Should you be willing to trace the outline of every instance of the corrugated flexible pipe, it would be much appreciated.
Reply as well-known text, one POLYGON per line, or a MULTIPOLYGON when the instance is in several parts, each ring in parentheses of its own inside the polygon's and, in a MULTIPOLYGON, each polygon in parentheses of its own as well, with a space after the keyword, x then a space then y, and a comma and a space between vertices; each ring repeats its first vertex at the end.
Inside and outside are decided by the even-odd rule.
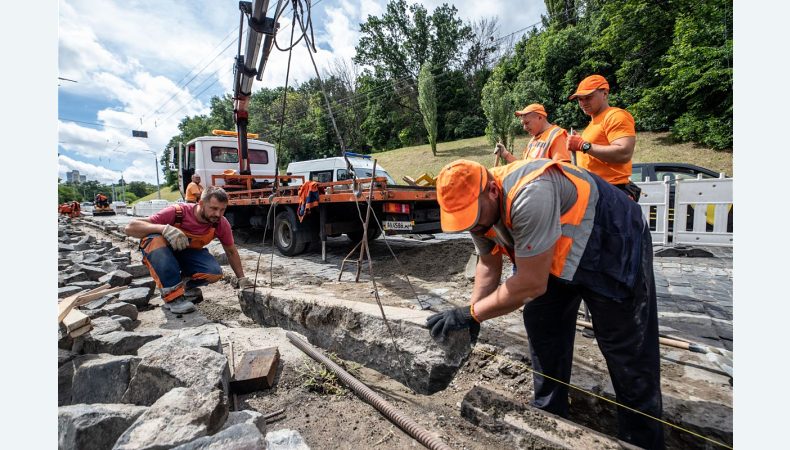
POLYGON ((434 450, 450 450, 449 446, 432 435, 398 410, 392 405, 323 354, 292 332, 288 331, 286 335, 292 343, 305 353, 331 370, 350 388, 359 396, 374 407, 392 422, 427 448, 434 450))

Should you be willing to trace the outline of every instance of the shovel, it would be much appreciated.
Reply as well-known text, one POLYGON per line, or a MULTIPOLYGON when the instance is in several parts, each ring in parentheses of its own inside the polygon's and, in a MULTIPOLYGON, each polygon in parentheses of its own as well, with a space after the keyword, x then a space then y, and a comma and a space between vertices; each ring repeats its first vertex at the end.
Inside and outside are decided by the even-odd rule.
MULTIPOLYGON (((692 352, 705 354, 705 357, 711 362, 715 364, 722 370, 727 373, 731 379, 733 376, 733 353, 727 350, 695 343, 669 335, 659 334, 659 344, 687 350, 692 352)), ((580 320, 577 320, 576 325, 592 329, 592 323, 580 320)))

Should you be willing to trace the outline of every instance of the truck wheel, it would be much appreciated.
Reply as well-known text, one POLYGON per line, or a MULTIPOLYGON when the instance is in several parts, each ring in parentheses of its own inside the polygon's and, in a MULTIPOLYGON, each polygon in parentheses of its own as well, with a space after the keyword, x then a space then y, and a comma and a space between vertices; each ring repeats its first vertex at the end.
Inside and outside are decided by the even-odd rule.
MULTIPOLYGON (((381 234, 381 230, 375 223, 371 226, 369 226, 368 233, 368 242, 377 239, 381 234)), ((347 233, 348 238, 355 243, 361 241, 363 237, 363 231, 359 230, 361 231, 356 231, 347 233)))
POLYGON ((297 224, 295 213, 289 208, 277 214, 275 220, 273 240, 276 247, 284 256, 294 256, 304 252, 309 242, 305 242, 298 239, 296 229, 297 224))

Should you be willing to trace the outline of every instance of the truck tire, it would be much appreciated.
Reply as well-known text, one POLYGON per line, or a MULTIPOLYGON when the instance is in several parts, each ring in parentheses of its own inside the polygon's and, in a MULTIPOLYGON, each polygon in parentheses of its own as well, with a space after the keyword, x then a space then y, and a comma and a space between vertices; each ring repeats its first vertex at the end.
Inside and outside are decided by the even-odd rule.
POLYGON ((282 255, 287 256, 294 256, 302 253, 307 247, 310 242, 301 240, 298 236, 297 231, 297 222, 295 212, 290 208, 286 208, 286 210, 279 212, 275 218, 274 233, 273 238, 274 244, 282 255))
MULTIPOLYGON (((378 238, 381 234, 381 229, 374 223, 373 225, 369 225, 368 234, 367 238, 369 242, 378 238)), ((348 238, 355 243, 361 241, 363 237, 363 231, 362 230, 358 231, 347 233, 348 238)))

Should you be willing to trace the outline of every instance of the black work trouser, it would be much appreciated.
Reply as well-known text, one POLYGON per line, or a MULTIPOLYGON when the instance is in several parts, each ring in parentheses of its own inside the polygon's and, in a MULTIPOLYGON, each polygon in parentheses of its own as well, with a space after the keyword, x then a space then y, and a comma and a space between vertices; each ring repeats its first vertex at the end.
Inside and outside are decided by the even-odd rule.
MULTIPOLYGON (((610 299, 579 286, 569 285, 550 275, 546 293, 524 306, 524 318, 534 370, 567 383, 570 381, 577 313, 583 296, 592 316, 596 340, 605 358, 616 395, 617 402, 656 418, 660 418, 662 409, 656 296, 652 265, 652 246, 648 237, 643 243, 642 266, 633 297, 623 300, 610 299)), ((656 420, 618 406, 618 437, 627 442, 649 449, 664 449, 663 424, 656 420)), ((535 373, 534 378, 535 397, 533 406, 564 417, 568 416, 568 387, 535 373)))

